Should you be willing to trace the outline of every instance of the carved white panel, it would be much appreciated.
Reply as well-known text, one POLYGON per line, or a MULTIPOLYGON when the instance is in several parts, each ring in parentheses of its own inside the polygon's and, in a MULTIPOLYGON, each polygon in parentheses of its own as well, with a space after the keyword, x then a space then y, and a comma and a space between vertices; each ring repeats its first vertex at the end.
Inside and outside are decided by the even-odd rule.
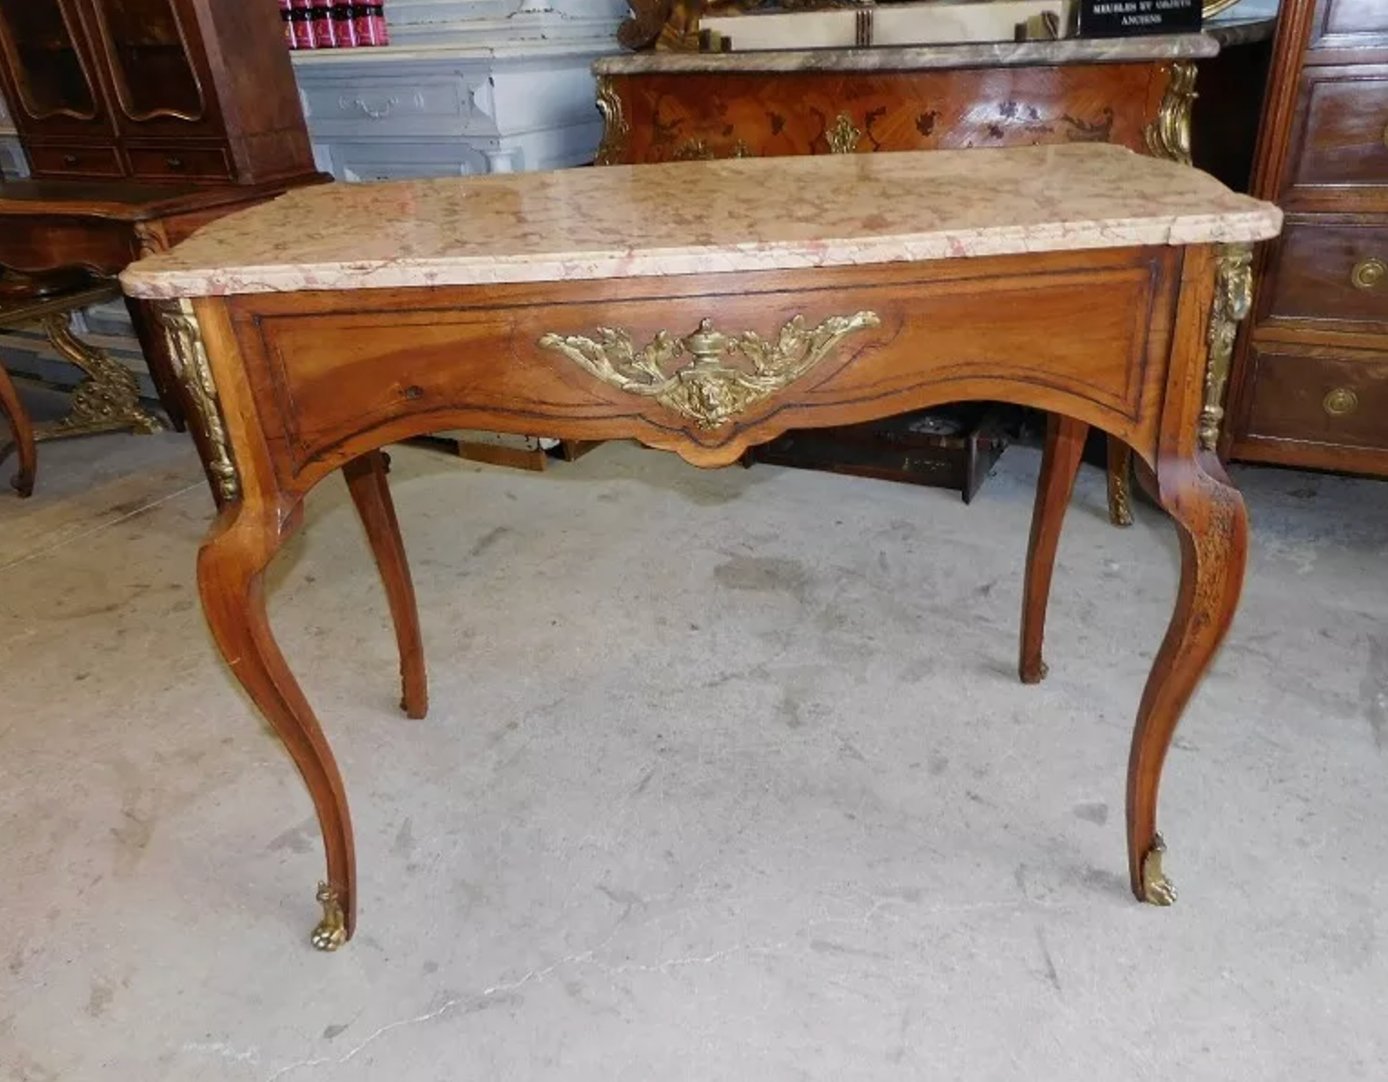
POLYGON ((345 181, 554 168, 591 163, 601 136, 591 61, 616 50, 615 30, 626 7, 615 0, 416 0, 391 6, 392 46, 384 48, 296 53, 294 63, 316 159, 322 167, 345 181))

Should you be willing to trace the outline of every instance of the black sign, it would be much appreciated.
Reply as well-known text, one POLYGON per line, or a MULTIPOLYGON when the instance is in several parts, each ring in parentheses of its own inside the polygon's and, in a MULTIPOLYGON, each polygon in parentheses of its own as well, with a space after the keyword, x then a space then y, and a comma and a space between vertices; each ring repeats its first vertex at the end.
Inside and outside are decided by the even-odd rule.
POLYGON ((1079 37, 1111 37, 1135 35, 1198 32, 1202 24, 1202 0, 1079 0, 1079 37))

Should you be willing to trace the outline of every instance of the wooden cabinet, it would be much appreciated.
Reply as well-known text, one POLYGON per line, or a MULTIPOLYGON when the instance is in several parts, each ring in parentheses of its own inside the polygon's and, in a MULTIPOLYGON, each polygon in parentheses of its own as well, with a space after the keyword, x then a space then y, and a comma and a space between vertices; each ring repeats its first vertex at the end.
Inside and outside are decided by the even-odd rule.
POLYGON ((1254 315, 1243 331, 1236 357, 1225 449, 1233 458, 1388 475, 1388 0, 1285 0, 1252 182, 1254 194, 1280 203, 1288 213, 1284 233, 1258 253, 1254 315))
POLYGON ((276 4, 267 0, 0 0, 0 85, 14 105, 15 123, 30 150, 35 177, 127 177, 151 180, 254 184, 313 173, 312 157, 276 4))

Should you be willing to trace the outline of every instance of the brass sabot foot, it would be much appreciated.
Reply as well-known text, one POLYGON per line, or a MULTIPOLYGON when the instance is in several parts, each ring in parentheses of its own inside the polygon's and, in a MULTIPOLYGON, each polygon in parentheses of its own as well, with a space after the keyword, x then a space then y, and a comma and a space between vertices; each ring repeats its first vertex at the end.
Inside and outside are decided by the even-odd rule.
POLYGON ((324 914, 322 919, 314 929, 311 938, 312 945, 317 949, 323 951, 335 951, 345 943, 347 938, 345 920, 339 892, 328 884, 320 881, 316 896, 317 901, 322 905, 324 914))
POLYGON ((1144 859, 1142 868, 1143 896, 1146 902, 1159 906, 1169 906, 1174 904, 1177 898, 1176 888, 1165 876, 1162 865, 1163 855, 1166 851, 1166 845, 1160 834, 1156 834, 1150 849, 1144 859))

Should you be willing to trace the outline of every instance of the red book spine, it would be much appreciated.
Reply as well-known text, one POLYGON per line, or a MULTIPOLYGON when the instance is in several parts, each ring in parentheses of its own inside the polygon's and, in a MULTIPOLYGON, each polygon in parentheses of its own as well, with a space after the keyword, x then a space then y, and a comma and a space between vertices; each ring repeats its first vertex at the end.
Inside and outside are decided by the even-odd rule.
POLYGON ((332 0, 312 0, 312 24, 315 46, 321 49, 332 48, 336 46, 332 13, 332 0))
POLYGON ((355 4, 356 16, 355 21, 357 44, 365 46, 380 46, 390 43, 383 3, 355 4))
POLYGON ((315 49, 316 43, 312 23, 312 0, 292 0, 291 21, 296 49, 315 49))
POLYGON ((348 3, 334 3, 332 8, 333 30, 336 47, 341 48, 350 48, 358 45, 355 22, 355 5, 348 3))

